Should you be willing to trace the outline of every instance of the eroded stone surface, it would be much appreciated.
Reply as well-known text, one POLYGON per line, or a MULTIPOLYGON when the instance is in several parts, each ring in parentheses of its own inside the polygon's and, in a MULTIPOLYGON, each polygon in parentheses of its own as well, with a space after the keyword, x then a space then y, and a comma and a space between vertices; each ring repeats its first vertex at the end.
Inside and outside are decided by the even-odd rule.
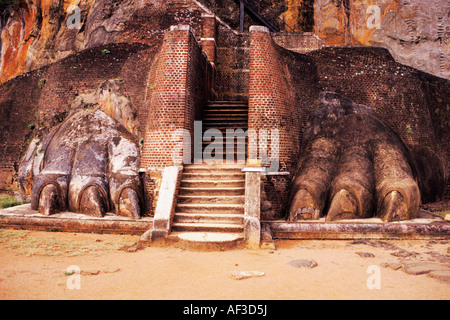
MULTIPOLYGON (((307 145, 299 162, 298 170, 294 178, 291 193, 291 200, 288 219, 292 221, 299 220, 316 220, 323 216, 328 221, 379 217, 386 222, 418 218, 421 196, 428 197, 432 196, 425 193, 427 184, 436 183, 430 177, 417 170, 415 157, 427 157, 427 152, 423 149, 418 153, 410 151, 398 134, 377 117, 376 110, 357 104, 335 93, 326 92, 321 94, 318 106, 312 113, 310 124, 305 130, 304 137, 307 145), (419 183, 423 186, 421 195, 419 183)), ((439 172, 444 167, 437 165, 432 170, 439 172)), ((440 187, 444 190, 445 184, 440 187)))
POLYGON ((98 108, 93 109, 87 108, 76 111, 51 133, 46 138, 40 146, 42 157, 25 157, 19 171, 19 181, 24 181, 23 190, 30 190, 30 180, 34 181, 31 189, 32 197, 31 208, 47 214, 68 210, 99 217, 104 216, 106 212, 114 212, 118 215, 139 218, 142 199, 142 187, 138 172, 140 150, 136 138, 114 119, 98 108))

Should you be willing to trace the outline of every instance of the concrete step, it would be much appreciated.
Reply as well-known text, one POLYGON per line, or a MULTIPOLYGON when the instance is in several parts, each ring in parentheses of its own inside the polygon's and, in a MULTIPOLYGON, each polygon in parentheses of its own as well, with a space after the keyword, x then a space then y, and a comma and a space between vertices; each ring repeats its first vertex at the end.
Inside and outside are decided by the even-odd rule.
POLYGON ((178 195, 178 203, 181 204, 244 204, 245 199, 245 195, 226 195, 228 196, 222 195, 186 195, 178 195))
POLYGON ((233 233, 240 233, 244 231, 244 227, 241 224, 223 223, 180 223, 172 223, 172 231, 179 232, 210 232, 233 233))
POLYGON ((213 180, 215 181, 207 180, 183 180, 183 178, 180 182, 180 187, 191 188, 207 188, 205 189, 214 188, 244 188, 245 186, 245 180, 241 179, 242 180, 213 180))
POLYGON ((244 222, 244 216, 241 214, 203 214, 181 213, 176 213, 174 216, 174 223, 219 223, 238 224, 242 225, 244 222))
POLYGON ((193 204, 177 203, 175 210, 176 213, 180 212, 185 213, 206 213, 204 214, 212 213, 229 214, 227 213, 236 214, 244 214, 244 204, 193 204))
POLYGON ((219 195, 228 196, 237 195, 241 195, 245 194, 245 187, 228 187, 224 188, 218 187, 214 188, 206 186, 202 187, 180 187, 179 190, 179 195, 198 195, 198 196, 202 195, 221 196, 219 195))

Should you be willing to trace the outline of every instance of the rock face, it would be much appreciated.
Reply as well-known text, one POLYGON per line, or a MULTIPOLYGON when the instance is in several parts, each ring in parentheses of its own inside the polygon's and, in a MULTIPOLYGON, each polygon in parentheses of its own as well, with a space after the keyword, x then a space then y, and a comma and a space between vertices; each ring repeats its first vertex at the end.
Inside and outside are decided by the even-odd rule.
POLYGON ((285 0, 285 4, 286 10, 279 17, 287 23, 294 31, 299 32, 309 32, 313 30, 314 24, 314 1, 310 0, 285 0))
POLYGON ((420 70, 445 78, 450 79, 449 39, 448 20, 447 13, 450 8, 449 1, 433 0, 428 1, 414 0, 381 1, 374 5, 373 1, 363 0, 315 0, 314 5, 314 13, 315 33, 324 40, 327 45, 380 46, 388 49, 397 61, 420 70))
POLYGON ((148 2, 125 0, 30 0, 26 1, 19 1, 18 5, 10 9, 9 18, 0 25, 1 45, 0 84, 20 74, 49 64, 82 50, 118 41, 119 37, 127 28, 127 23, 135 13, 145 6, 153 6, 153 1, 148 2), (72 9, 77 6, 77 10, 72 9))
MULTIPOLYGON (((165 15, 172 5, 158 0, 145 1, 119 0, 22 0, 6 14, 2 14, 0 25, 0 84, 20 74, 38 68, 85 49, 122 40, 142 42, 144 37, 158 33, 172 22, 195 18, 189 16, 189 3, 186 12, 180 11, 174 16, 165 15), (130 36, 130 29, 139 29, 140 36, 130 36), (79 11, 73 11, 72 6, 78 6, 79 11), (78 15, 79 25, 74 25, 78 15)), ((269 8, 297 32, 313 31, 328 45, 348 45, 379 46, 387 48, 398 62, 441 77, 449 79, 450 75, 448 18, 449 5, 448 1, 434 0, 429 1, 407 0, 383 1, 374 6, 370 0, 285 0, 267 1, 260 1, 262 8, 269 8)), ((201 0, 202 3, 216 13, 222 19, 237 30, 239 22, 239 7, 234 1, 222 0, 201 0)), ((247 15, 246 26, 259 23, 253 16, 247 15)))

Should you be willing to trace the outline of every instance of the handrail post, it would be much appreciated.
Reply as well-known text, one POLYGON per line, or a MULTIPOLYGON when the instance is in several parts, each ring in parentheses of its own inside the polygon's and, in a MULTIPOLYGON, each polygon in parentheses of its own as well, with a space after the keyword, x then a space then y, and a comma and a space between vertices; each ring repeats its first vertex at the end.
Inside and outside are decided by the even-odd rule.
POLYGON ((244 226, 244 238, 247 248, 252 249, 257 249, 260 247, 261 235, 260 210, 261 188, 261 175, 265 169, 260 167, 258 168, 241 168, 245 173, 245 203, 244 226))
POLYGON ((242 32, 244 31, 244 22, 245 8, 244 4, 242 0, 240 0, 240 27, 239 31, 242 32))

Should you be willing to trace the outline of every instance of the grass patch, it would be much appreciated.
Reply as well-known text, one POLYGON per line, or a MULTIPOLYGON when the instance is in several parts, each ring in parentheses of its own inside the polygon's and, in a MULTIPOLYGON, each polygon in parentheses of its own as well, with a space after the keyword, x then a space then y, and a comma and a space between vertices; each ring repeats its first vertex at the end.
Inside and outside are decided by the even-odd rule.
POLYGON ((450 214, 450 210, 445 210, 447 211, 437 211, 433 213, 438 214, 444 217, 444 219, 446 215, 449 214, 450 214))
POLYGON ((20 230, 0 229, 0 244, 4 245, 11 250, 18 254, 29 256, 37 255, 44 256, 77 256, 86 254, 111 252, 118 250, 127 245, 131 245, 135 242, 130 242, 130 240, 119 239, 119 241, 100 241, 78 240, 72 240, 46 236, 33 235, 30 231, 20 230))
POLYGON ((8 208, 11 207, 24 204, 24 202, 18 201, 12 196, 8 195, 0 195, 0 209, 8 208))

